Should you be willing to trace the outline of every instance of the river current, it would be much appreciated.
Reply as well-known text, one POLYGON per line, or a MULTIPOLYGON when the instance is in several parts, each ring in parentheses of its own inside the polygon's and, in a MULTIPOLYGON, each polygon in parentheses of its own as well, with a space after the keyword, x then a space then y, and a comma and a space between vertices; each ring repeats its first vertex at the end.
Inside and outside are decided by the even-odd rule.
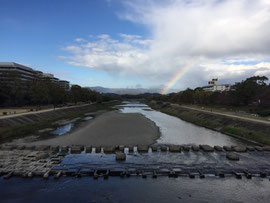
POLYGON ((215 131, 189 123, 180 119, 152 109, 148 106, 144 104, 138 103, 132 103, 126 102, 122 105, 119 105, 120 111, 123 113, 139 113, 143 115, 154 122, 158 126, 160 130, 161 136, 157 141, 158 144, 176 144, 181 145, 185 144, 189 145, 194 144, 207 144, 212 146, 217 145, 244 145, 239 140, 216 131, 215 131))

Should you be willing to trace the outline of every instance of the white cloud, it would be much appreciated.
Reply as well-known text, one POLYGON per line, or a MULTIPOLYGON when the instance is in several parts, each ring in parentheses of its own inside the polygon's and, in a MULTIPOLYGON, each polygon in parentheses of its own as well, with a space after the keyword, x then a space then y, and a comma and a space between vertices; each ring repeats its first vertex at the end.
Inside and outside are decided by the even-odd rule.
POLYGON ((104 34, 92 39, 91 41, 77 41, 81 44, 72 45, 64 48, 72 55, 64 58, 71 64, 88 67, 99 70, 104 70, 112 73, 138 75, 154 81, 160 81, 160 84, 164 84, 184 66, 189 65, 190 67, 183 80, 184 82, 178 84, 178 87, 184 87, 198 85, 211 78, 212 75, 228 79, 243 79, 254 74, 268 74, 270 69, 269 64, 263 65, 261 61, 270 60, 270 4, 268 0, 221 0, 169 0, 165 1, 137 0, 135 1, 123 1, 126 11, 119 14, 120 18, 135 23, 143 24, 149 29, 152 34, 148 39, 135 35, 120 34, 120 40, 113 39, 108 35, 104 34), (242 61, 260 61, 254 65, 235 65, 227 63, 241 62, 242 61))

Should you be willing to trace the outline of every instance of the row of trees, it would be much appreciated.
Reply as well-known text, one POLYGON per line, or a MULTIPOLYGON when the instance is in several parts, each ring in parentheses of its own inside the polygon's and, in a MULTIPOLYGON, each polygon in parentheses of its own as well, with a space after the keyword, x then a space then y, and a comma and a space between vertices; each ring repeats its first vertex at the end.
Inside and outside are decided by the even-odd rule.
POLYGON ((241 82, 236 84, 231 90, 232 91, 216 92, 204 91, 202 88, 190 89, 189 88, 183 91, 177 93, 173 93, 166 95, 162 95, 153 97, 152 99, 176 103, 201 104, 207 105, 210 104, 219 105, 223 105, 242 106, 251 105, 264 108, 270 108, 270 85, 267 85, 266 80, 267 82, 268 78, 264 76, 254 76, 247 79, 241 82))
POLYGON ((26 83, 20 79, 19 75, 14 75, 10 83, 8 85, 5 81, 0 81, 0 106, 12 106, 35 105, 49 105, 47 104, 59 105, 68 103, 87 102, 98 102, 107 101, 111 99, 110 97, 106 96, 91 90, 88 88, 84 88, 77 85, 72 85, 70 89, 66 90, 57 83, 53 82, 49 79, 29 82, 26 83))

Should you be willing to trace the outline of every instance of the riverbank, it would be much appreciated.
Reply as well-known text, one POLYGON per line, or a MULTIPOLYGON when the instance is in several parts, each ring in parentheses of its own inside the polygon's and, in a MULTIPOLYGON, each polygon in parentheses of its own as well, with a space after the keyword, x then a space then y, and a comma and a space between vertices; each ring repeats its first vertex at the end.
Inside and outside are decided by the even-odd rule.
POLYGON ((154 109, 170 115, 175 116, 181 119, 194 124, 214 130, 245 141, 256 144, 266 145, 270 145, 270 126, 262 123, 258 123, 250 121, 246 121, 239 119, 235 118, 231 118, 220 115, 214 115, 206 112, 202 112, 190 109, 184 108, 178 105, 174 105, 162 103, 157 103, 153 101, 147 104, 154 109))
POLYGON ((100 104, 96 104, 98 103, 74 107, 70 108, 60 109, 53 111, 38 113, 26 115, 22 115, 10 118, 0 119, 0 141, 3 142, 9 141, 15 138, 19 138, 25 136, 33 134, 37 134, 39 130, 49 128, 55 128, 60 125, 55 121, 64 120, 69 120, 80 117, 83 117, 86 113, 95 112, 102 110, 109 111, 113 109, 112 107, 120 103, 119 101, 109 102, 100 104))
POLYGON ((66 146, 77 145, 100 146, 133 145, 149 145, 154 143, 159 137, 159 130, 155 123, 142 115, 134 113, 124 114, 117 111, 109 111, 101 114, 95 117, 95 119, 87 121, 70 133, 60 136, 49 139, 39 141, 30 143, 30 145, 35 145, 66 146))

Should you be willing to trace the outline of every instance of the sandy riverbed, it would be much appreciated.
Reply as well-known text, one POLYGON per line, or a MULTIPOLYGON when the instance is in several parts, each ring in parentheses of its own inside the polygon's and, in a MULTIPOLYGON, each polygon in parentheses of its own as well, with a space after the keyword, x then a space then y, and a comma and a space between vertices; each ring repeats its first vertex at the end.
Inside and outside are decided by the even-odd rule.
POLYGON ((148 145, 154 143, 156 139, 160 136, 158 127, 156 126, 154 122, 148 119, 141 114, 133 113, 124 114, 117 111, 113 111, 111 112, 107 112, 98 116, 94 119, 90 121, 87 121, 79 126, 74 130, 70 133, 49 139, 35 142, 30 144, 37 145, 61 145, 59 146, 68 145, 78 145, 101 146, 124 145, 148 145))

